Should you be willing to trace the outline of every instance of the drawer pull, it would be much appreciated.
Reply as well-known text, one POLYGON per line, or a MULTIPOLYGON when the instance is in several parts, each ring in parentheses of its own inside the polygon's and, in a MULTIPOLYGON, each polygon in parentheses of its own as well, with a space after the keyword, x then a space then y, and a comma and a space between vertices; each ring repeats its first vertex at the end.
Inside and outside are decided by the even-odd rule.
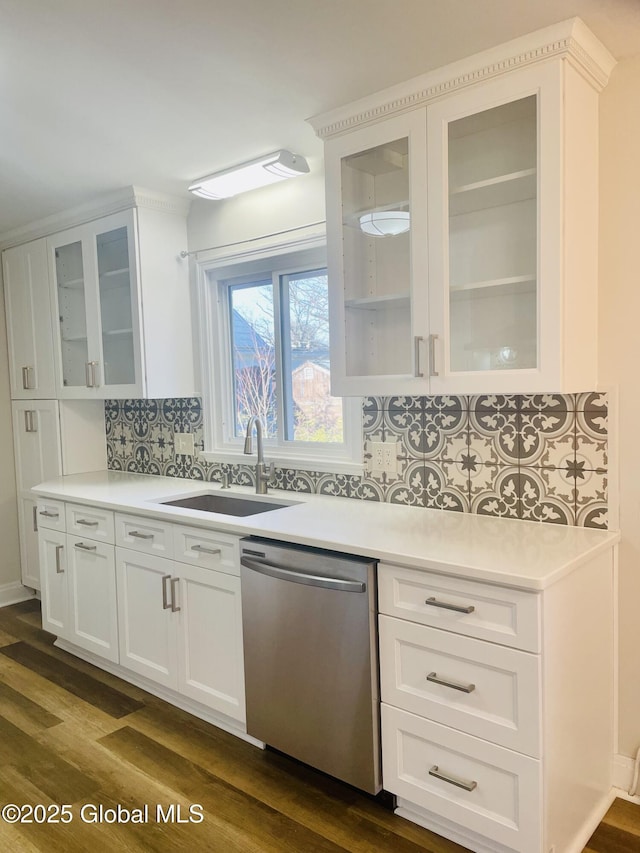
POLYGON ((427 681, 457 690, 466 693, 472 693, 475 689, 475 684, 464 684, 439 678, 436 672, 431 672, 426 677, 427 681))
POLYGON ((145 540, 151 540, 154 538, 154 534, 150 534, 142 533, 136 530, 134 530, 128 534, 130 537, 145 540))
POLYGON ((59 513, 57 512, 52 512, 47 510, 43 510, 38 513, 42 516, 49 518, 59 518, 59 513))
POLYGON ((434 765, 429 770, 429 775, 467 791, 473 791, 477 786, 477 781, 468 781, 444 774, 445 773, 440 772, 438 766, 434 765))
POLYGON ((474 612, 475 608, 473 605, 463 606, 453 604, 439 601, 434 597, 426 598, 425 604, 427 605, 467 614, 474 612))
POLYGON ((96 521, 91 521, 83 519, 79 519, 75 522, 79 525, 89 527, 98 527, 100 522, 96 521))
POLYGON ((92 552, 97 550, 97 546, 95 545, 88 545, 82 542, 77 542, 79 543, 75 543, 75 548, 86 551, 90 551, 92 552))
POLYGON ((208 548, 199 544, 195 545, 191 546, 191 550, 196 552, 209 554, 212 555, 220 554, 222 549, 216 548, 218 549, 208 548))
POLYGON ((61 561, 61 554, 63 550, 64 546, 63 545, 59 545, 55 547, 55 563, 56 573, 64 573, 64 569, 62 568, 61 561))

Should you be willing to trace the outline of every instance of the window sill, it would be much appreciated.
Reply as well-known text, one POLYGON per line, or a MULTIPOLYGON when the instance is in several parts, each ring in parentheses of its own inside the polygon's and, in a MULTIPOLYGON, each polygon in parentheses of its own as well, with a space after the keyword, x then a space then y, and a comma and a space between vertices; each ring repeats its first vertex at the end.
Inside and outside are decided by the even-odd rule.
MULTIPOLYGON (((265 449, 265 460, 267 464, 273 463, 277 468, 319 472, 323 473, 346 474, 360 476, 365 472, 365 466, 363 462, 335 460, 311 456, 285 456, 265 449)), ((223 450, 225 451, 200 451, 199 457, 210 463, 245 465, 254 466, 256 462, 256 455, 246 455, 241 451, 223 450)))

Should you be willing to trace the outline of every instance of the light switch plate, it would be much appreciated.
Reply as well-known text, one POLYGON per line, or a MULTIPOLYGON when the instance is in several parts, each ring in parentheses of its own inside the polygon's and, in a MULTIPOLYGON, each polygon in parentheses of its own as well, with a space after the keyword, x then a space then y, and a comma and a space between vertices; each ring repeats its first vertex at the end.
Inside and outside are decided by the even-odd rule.
POLYGON ((174 449, 176 454, 189 455, 194 456, 194 437, 192 433, 174 433, 174 449))

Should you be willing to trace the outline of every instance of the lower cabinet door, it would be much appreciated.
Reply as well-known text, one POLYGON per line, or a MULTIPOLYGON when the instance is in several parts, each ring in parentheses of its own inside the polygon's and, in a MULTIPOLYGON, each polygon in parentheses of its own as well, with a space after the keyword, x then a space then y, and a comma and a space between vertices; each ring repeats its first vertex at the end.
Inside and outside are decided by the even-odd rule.
POLYGON ((177 651, 178 613, 175 609, 175 585, 170 585, 175 573, 175 565, 172 561, 152 555, 116 547, 117 605, 119 632, 120 663, 131 670, 169 688, 176 689, 178 685, 177 670, 177 651))
POLYGON ((213 709, 241 721, 246 719, 245 705, 240 578, 224 573, 200 567, 177 564, 179 579, 174 589, 180 611, 179 642, 179 689, 181 693, 213 709))
POLYGON ((439 817, 482 837, 487 848, 493 843, 521 853, 541 853, 541 765, 537 760, 382 703, 383 784, 385 789, 439 817))
POLYGON ((39 553, 41 573, 42 617, 43 629, 63 638, 69 638, 68 625, 68 587, 66 533, 53 529, 41 528, 39 534, 39 553))
POLYGON ((19 497, 18 502, 19 525, 21 560, 21 580, 24 585, 33 589, 40 590, 41 586, 39 562, 39 552, 36 509, 37 505, 35 500, 29 498, 19 497))
POLYGON ((69 641, 110 661, 118 662, 118 627, 117 622, 115 561, 113 545, 67 535, 68 556, 69 612, 69 623, 67 635, 69 641))

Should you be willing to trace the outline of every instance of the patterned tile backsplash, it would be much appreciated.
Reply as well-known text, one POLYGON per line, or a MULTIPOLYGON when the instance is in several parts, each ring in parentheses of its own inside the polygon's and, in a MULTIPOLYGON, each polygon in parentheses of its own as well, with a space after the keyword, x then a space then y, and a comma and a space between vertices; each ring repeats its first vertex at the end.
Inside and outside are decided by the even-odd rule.
MULTIPOLYGON (((567 395, 551 394, 364 398, 363 407, 364 475, 358 476, 277 468, 275 488, 513 518, 590 527, 607 528, 607 395, 592 393, 567 395), (396 441, 397 474, 373 471, 371 442, 396 441)), ((173 432, 193 432, 196 451, 204 448, 201 400, 194 398, 157 400, 109 400, 105 404, 108 465, 110 469, 219 482, 226 471, 232 484, 253 485, 253 466, 212 463, 174 452, 173 432)))

